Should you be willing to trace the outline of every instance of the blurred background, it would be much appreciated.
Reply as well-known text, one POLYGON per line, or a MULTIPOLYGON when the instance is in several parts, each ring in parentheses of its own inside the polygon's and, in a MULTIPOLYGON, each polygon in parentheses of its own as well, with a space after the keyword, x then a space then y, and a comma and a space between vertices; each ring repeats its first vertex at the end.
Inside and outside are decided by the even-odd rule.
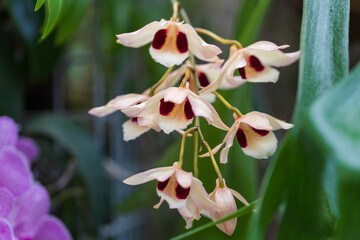
MULTIPOLYGON (((115 34, 134 31, 152 21, 172 17, 171 1, 157 0, 84 0, 64 1, 57 26, 46 39, 41 40, 41 29, 46 18, 45 7, 34 12, 35 0, 2 0, 0 4, 0 115, 8 115, 19 123, 21 134, 33 137, 40 146, 43 153, 33 167, 35 177, 49 189, 53 201, 52 212, 64 221, 75 239, 167 239, 185 231, 185 223, 176 210, 168 210, 166 203, 157 211, 151 207, 158 202, 155 190, 155 183, 149 183, 143 186, 130 187, 123 184, 122 180, 134 173, 146 170, 153 167, 166 166, 177 160, 180 145, 178 134, 165 135, 164 133, 150 132, 131 142, 124 142, 122 138, 122 123, 128 119, 118 112, 104 118, 94 118, 87 113, 92 107, 103 105, 115 96, 132 92, 140 93, 160 79, 166 68, 154 62, 148 53, 148 46, 137 49, 126 48, 117 44, 115 34)), ((246 46, 255 40, 269 40, 279 45, 286 44, 292 45, 286 52, 299 50, 302 9, 302 0, 271 0, 263 15, 259 30, 254 29, 252 37, 241 38, 249 18, 243 10, 245 0, 200 0, 196 1, 182 0, 181 4, 186 10, 194 26, 208 29, 225 38, 235 38, 246 46)), ((258 110, 291 122, 296 93, 298 74, 298 63, 280 70, 280 80, 275 84, 246 85, 239 90, 224 92, 231 102, 242 111, 258 110)), ((255 160, 246 158, 238 148, 232 151, 230 163, 221 167, 229 187, 236 189, 250 201, 256 199, 264 172, 270 160, 255 160)), ((350 29, 350 67, 360 60, 360 0, 351 0, 350 29)), ((200 177, 209 193, 215 188, 215 174, 208 159, 200 159, 200 177)), ((211 146, 215 146, 225 134, 203 123, 204 134, 211 146)), ((221 239, 230 238, 214 227, 209 230, 194 235, 193 239, 221 239)), ((234 238, 243 240, 249 220, 247 216, 239 218, 234 238)), ((215 106, 225 123, 231 125, 231 113, 216 102, 215 106)), ((228 46, 218 44, 204 36, 205 41, 217 44, 223 51, 222 58, 228 58, 228 46)), ((276 231, 276 219, 269 229, 268 239, 272 239, 276 231)), ((198 226, 210 220, 203 219, 193 225, 198 226)), ((191 161, 184 167, 191 171, 191 161)), ((187 153, 191 160, 192 148, 187 153)), ((249 6, 255 8, 256 0, 249 6)), ((279 138, 285 133, 280 131, 279 138)), ((192 146, 191 141, 186 145, 192 146)))

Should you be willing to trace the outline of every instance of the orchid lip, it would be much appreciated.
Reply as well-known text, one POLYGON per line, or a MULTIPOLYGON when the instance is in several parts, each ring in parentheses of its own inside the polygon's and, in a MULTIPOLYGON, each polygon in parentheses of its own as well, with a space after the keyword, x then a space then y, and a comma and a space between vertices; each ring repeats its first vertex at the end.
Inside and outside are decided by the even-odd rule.
POLYGON ((159 111, 161 115, 165 116, 169 115, 172 110, 174 109, 175 105, 175 103, 171 102, 165 102, 163 97, 160 101, 160 104, 159 111))
POLYGON ((250 55, 249 58, 250 66, 256 70, 258 72, 260 72, 264 70, 265 68, 262 64, 260 60, 256 57, 254 55, 250 55))
POLYGON ((246 148, 248 144, 247 141, 246 136, 243 130, 244 129, 239 128, 236 134, 237 138, 238 141, 241 147, 242 148, 246 148))
POLYGON ((165 43, 167 35, 167 29, 160 29, 162 30, 158 30, 155 35, 152 43, 152 47, 156 49, 161 49, 162 47, 165 43))

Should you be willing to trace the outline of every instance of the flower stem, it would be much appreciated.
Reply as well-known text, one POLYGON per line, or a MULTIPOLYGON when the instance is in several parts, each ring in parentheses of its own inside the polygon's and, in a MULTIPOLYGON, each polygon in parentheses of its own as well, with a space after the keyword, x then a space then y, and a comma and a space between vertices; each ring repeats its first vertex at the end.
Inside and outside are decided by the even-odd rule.
POLYGON ((185 75, 181 82, 180 87, 185 87, 188 80, 190 76, 190 67, 186 67, 186 70, 185 75))
POLYGON ((224 188, 225 187, 222 175, 220 170, 217 164, 213 154, 212 151, 211 147, 209 145, 204 139, 202 136, 201 139, 203 144, 207 149, 210 155, 211 160, 215 170, 218 176, 219 182, 219 186, 220 188, 224 188))
POLYGON ((149 95, 150 97, 154 95, 157 88, 164 82, 175 66, 174 64, 173 66, 167 69, 167 70, 161 78, 156 84, 151 87, 149 95))
POLYGON ((182 167, 184 154, 185 144, 186 138, 189 133, 193 131, 196 131, 197 129, 197 127, 193 127, 191 128, 186 131, 185 132, 182 138, 180 152, 178 165, 176 165, 180 168, 182 167))
POLYGON ((219 93, 215 91, 211 92, 225 105, 228 109, 236 113, 236 114, 239 118, 243 116, 243 115, 240 111, 240 110, 233 106, 219 93))
POLYGON ((178 1, 172 1, 173 7, 173 15, 171 19, 171 20, 176 21, 177 21, 178 17, 178 12, 180 5, 178 1))
POLYGON ((195 28, 195 30, 199 33, 205 34, 206 35, 221 43, 225 44, 234 45, 239 49, 243 48, 242 44, 239 42, 235 40, 227 39, 225 39, 210 31, 206 29, 200 28, 195 28))

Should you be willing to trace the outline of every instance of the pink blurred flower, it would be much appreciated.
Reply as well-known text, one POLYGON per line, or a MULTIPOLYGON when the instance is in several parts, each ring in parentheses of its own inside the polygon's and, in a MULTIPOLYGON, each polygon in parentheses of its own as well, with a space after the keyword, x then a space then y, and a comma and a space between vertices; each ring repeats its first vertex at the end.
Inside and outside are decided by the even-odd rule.
POLYGON ((24 137, 18 137, 18 130, 14 121, 8 117, 4 116, 0 118, 0 221, 0 240, 70 240, 71 236, 62 222, 54 217, 48 215, 50 204, 50 198, 45 188, 34 182, 30 167, 31 160, 37 158, 39 154, 39 148, 32 139, 24 137))

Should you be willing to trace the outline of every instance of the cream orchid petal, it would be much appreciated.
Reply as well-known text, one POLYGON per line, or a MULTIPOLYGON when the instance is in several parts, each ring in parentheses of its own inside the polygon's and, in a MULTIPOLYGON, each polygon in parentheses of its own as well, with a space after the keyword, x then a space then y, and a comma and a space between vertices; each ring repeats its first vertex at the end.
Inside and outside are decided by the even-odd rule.
POLYGON ((165 90, 164 91, 164 101, 167 102, 172 102, 176 104, 180 104, 184 102, 186 98, 189 93, 189 89, 185 88, 177 87, 171 87, 165 90))
POLYGON ((213 106, 210 103, 203 99, 199 96, 192 92, 189 92, 188 98, 192 107, 192 109, 195 115, 204 117, 208 122, 210 124, 220 129, 225 130, 229 130, 229 128, 223 122, 213 106))
POLYGON ((225 144, 225 147, 221 150, 220 155, 220 163, 225 164, 228 162, 228 153, 230 149, 233 145, 233 142, 237 132, 240 125, 240 122, 236 120, 226 135, 224 139, 222 144, 226 143, 225 144))
POLYGON ((209 210, 215 209, 218 207, 216 203, 210 200, 207 195, 208 195, 202 183, 199 179, 193 177, 192 184, 190 190, 190 195, 198 207, 211 211, 209 210))
POLYGON ((192 123, 193 119, 187 120, 184 118, 173 118, 166 116, 158 115, 158 122, 161 129, 167 134, 171 133, 173 131, 186 128, 186 127, 192 123))
POLYGON ((192 183, 192 176, 193 176, 191 172, 186 172, 183 170, 178 168, 177 167, 175 172, 176 174, 177 183, 180 184, 181 187, 185 188, 185 189, 190 187, 192 183))
POLYGON ((230 191, 234 197, 235 197, 245 205, 248 206, 246 205, 250 205, 249 204, 245 198, 238 192, 230 188, 229 189, 230 191))
POLYGON ((235 81, 232 76, 235 70, 239 68, 243 67, 247 64, 244 57, 243 51, 239 51, 235 52, 224 64, 220 73, 215 81, 211 83, 206 87, 200 90, 199 92, 202 93, 208 92, 212 92, 219 88, 220 84, 221 85, 222 81, 229 81, 229 79, 233 81, 235 81))
POLYGON ((137 124, 137 120, 129 119, 129 120, 125 122, 122 126, 123 130, 123 135, 124 141, 128 141, 136 139, 136 138, 150 130, 150 128, 145 126, 141 126, 137 124))
POLYGON ((167 21, 163 20, 161 21, 154 21, 146 25, 142 28, 134 32, 129 33, 125 33, 116 35, 118 39, 117 38, 117 43, 124 45, 124 46, 136 48, 143 46, 151 42, 153 39, 157 31, 164 28, 167 24, 167 21))
POLYGON ((268 117, 266 117, 270 115, 266 115, 263 113, 255 111, 253 111, 244 115, 244 116, 237 120, 238 121, 246 124, 254 128, 264 130, 274 130, 272 126, 269 121, 268 117))
POLYGON ((289 129, 293 127, 294 125, 290 123, 288 123, 284 121, 273 117, 267 114, 263 113, 263 114, 268 120, 271 125, 273 130, 284 129, 289 129))
POLYGON ((107 105, 117 109, 120 110, 122 110, 134 105, 141 103, 149 99, 149 96, 141 94, 137 94, 131 93, 125 95, 119 96, 113 99, 109 102, 108 101, 107 105))
POLYGON ((157 193, 159 197, 163 198, 169 205, 169 207, 170 209, 181 208, 185 206, 187 201, 187 199, 182 199, 174 198, 170 196, 167 195, 161 191, 160 192, 157 188, 157 193))
POLYGON ((231 79, 231 77, 226 80, 222 81, 219 87, 219 89, 232 89, 240 86, 246 83, 247 81, 243 79, 239 76, 233 76, 231 79))
POLYGON ((161 206, 164 201, 163 197, 162 199, 161 197, 159 201, 155 206, 154 204, 153 208, 157 209, 161 206))
POLYGON ((210 103, 214 103, 216 101, 216 97, 213 93, 207 92, 205 93, 199 94, 200 97, 210 103))
POLYGON ((289 65, 296 61, 300 58, 300 51, 298 51, 290 53, 283 53, 282 51, 278 50, 271 51, 251 50, 247 50, 248 55, 253 55, 257 57, 264 65, 269 65, 277 67, 281 67, 289 65))
MULTIPOLYGON (((217 153, 223 145, 225 143, 221 143, 219 144, 214 148, 213 148, 211 152, 212 152, 213 155, 217 153)), ((198 156, 201 158, 208 157, 210 156, 210 153, 208 152, 206 153, 198 156)))
POLYGON ((218 55, 222 52, 220 48, 214 45, 210 44, 208 44, 200 37, 192 26, 188 24, 183 24, 178 26, 180 31, 184 33, 187 37, 189 50, 198 58, 205 61, 215 61, 219 59, 215 57, 218 55))
POLYGON ((104 106, 96 107, 89 110, 88 113, 95 116, 99 117, 103 117, 111 114, 115 112, 116 111, 118 111, 118 109, 105 105, 104 106))
POLYGON ((289 47, 289 45, 283 45, 279 46, 272 42, 268 41, 258 41, 246 47, 246 49, 253 49, 267 51, 272 51, 280 49, 284 49, 289 47))
POLYGON ((275 83, 278 81, 279 77, 279 71, 273 68, 269 67, 265 67, 263 71, 249 74, 247 75, 247 79, 245 79, 249 82, 260 83, 270 82, 275 83))
POLYGON ((189 52, 188 51, 184 53, 174 52, 162 50, 155 49, 152 47, 151 46, 149 50, 150 54, 155 61, 169 68, 170 67, 174 65, 179 65, 189 56, 189 52))
POLYGON ((261 62, 262 64, 271 66, 280 67, 289 65, 294 62, 298 60, 300 57, 300 51, 298 51, 290 53, 284 53, 280 50, 289 47, 289 45, 285 45, 279 46, 271 42, 264 41, 260 41, 260 42, 255 43, 245 48, 244 50, 247 54, 256 56, 261 62))
POLYGON ((123 181, 125 184, 132 185, 137 185, 145 183, 155 179, 158 181, 162 182, 166 180, 172 176, 176 170, 172 167, 159 167, 161 168, 156 168, 143 172, 134 175, 128 178, 123 181))
POLYGON ((270 131, 264 130, 257 130, 245 124, 241 124, 241 128, 243 129, 246 139, 242 139, 240 144, 242 149, 245 154, 258 159, 262 159, 267 158, 273 155, 276 150, 277 146, 277 140, 274 133, 270 131))
POLYGON ((179 213, 180 213, 187 223, 192 222, 194 219, 199 220, 200 218, 200 209, 196 204, 192 198, 191 196, 188 196, 186 204, 184 207, 178 209, 179 213))
POLYGON ((146 101, 140 104, 126 108, 127 109, 122 110, 123 113, 130 117, 145 117, 154 114, 158 113, 159 108, 160 104, 160 100, 162 99, 164 95, 164 91, 161 91, 156 94, 146 101))

